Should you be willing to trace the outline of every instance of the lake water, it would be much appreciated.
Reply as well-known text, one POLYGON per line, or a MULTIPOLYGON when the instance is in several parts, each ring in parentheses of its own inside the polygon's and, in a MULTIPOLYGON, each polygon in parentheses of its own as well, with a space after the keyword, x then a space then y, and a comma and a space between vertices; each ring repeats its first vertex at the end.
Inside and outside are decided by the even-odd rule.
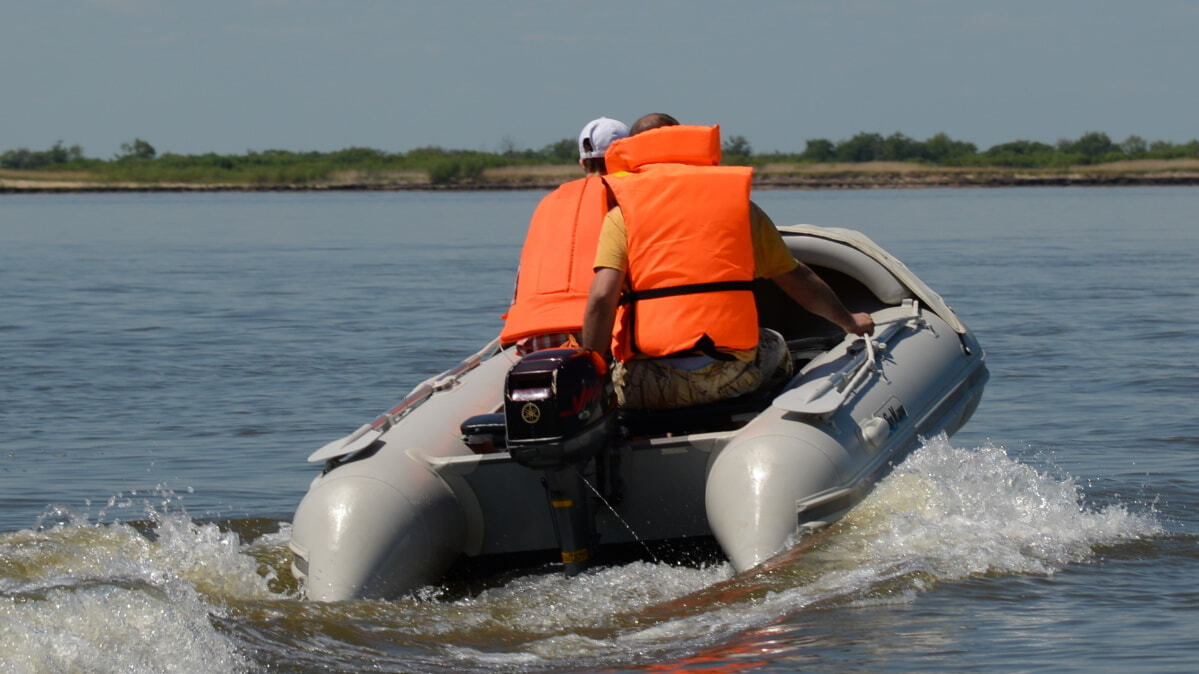
POLYGON ((432 588, 402 600, 318 604, 301 600, 288 570, 288 522, 315 471, 305 456, 386 410, 420 380, 453 365, 497 333, 529 214, 541 193, 0 195, 0 671, 631 671, 653 669, 804 671, 1192 671, 1199 667, 1199 382, 1199 188, 1176 187, 832 192, 766 191, 754 196, 779 224, 802 222, 860 229, 897 256, 943 296, 977 333, 988 354, 991 381, 974 419, 953 439, 931 438, 841 523, 788 564, 767 574, 734 578, 726 564, 693 569, 642 563, 593 570, 576 579, 530 572, 468 597, 432 588))

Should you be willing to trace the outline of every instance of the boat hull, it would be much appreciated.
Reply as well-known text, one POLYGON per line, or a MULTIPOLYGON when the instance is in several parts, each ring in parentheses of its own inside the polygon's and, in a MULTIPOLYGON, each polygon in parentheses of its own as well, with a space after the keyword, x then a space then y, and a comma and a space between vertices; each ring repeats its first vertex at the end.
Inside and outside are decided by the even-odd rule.
MULTIPOLYGON (((787 548, 803 532, 833 522, 869 493, 871 486, 926 438, 958 430, 978 406, 987 377, 982 348, 941 299, 899 263, 857 233, 800 226, 782 230, 798 259, 809 261, 858 311, 870 311, 879 327, 871 340, 826 333, 819 349, 802 357, 801 369, 773 400, 748 410, 712 412, 722 422, 717 428, 669 432, 639 430, 626 416, 625 433, 579 471, 593 488, 594 531, 601 545, 713 537, 738 572, 754 567, 787 548)), ((459 429, 464 419, 502 410, 505 376, 518 359, 512 352, 487 348, 458 367, 420 385, 391 412, 309 457, 325 464, 296 511, 292 533, 293 568, 309 599, 331 601, 365 597, 392 597, 440 580, 455 560, 538 552, 552 554, 559 548, 543 473, 517 464, 508 453, 471 447, 459 429)), ((793 321, 796 308, 773 309, 763 300, 758 311, 765 321, 775 319, 788 339, 817 327, 793 321)))

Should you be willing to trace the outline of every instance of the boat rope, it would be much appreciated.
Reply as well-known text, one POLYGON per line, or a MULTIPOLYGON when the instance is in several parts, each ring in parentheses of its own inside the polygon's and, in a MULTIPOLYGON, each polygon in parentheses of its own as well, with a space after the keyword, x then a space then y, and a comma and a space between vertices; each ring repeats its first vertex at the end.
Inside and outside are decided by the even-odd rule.
POLYGON ((637 533, 633 528, 608 501, 603 495, 583 474, 576 465, 575 470, 578 476, 591 490, 611 513, 620 521, 638 543, 644 548, 646 552, 656 565, 662 563, 648 545, 637 533))

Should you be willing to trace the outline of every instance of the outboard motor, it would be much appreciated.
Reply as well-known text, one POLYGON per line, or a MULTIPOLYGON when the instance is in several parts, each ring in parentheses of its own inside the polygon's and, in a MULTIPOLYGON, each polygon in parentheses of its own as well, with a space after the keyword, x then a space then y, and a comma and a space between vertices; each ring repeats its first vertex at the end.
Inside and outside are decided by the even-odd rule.
POLYGON ((616 399, 607 362, 595 350, 553 349, 535 352, 525 357, 510 370, 505 384, 505 408, 506 448, 515 461, 528 468, 542 470, 562 559, 567 575, 575 575, 586 567, 596 537, 588 490, 582 474, 585 465, 608 445, 617 426, 616 399))

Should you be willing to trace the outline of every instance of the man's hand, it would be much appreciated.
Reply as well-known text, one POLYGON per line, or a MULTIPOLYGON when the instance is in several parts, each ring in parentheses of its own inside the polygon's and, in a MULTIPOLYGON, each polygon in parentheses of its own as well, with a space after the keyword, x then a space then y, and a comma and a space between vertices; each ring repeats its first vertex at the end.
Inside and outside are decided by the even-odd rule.
POLYGON ((850 333, 859 335, 869 336, 873 333, 875 326, 874 322, 870 314, 866 313, 852 313, 851 317, 853 321, 853 328, 846 331, 850 333))

